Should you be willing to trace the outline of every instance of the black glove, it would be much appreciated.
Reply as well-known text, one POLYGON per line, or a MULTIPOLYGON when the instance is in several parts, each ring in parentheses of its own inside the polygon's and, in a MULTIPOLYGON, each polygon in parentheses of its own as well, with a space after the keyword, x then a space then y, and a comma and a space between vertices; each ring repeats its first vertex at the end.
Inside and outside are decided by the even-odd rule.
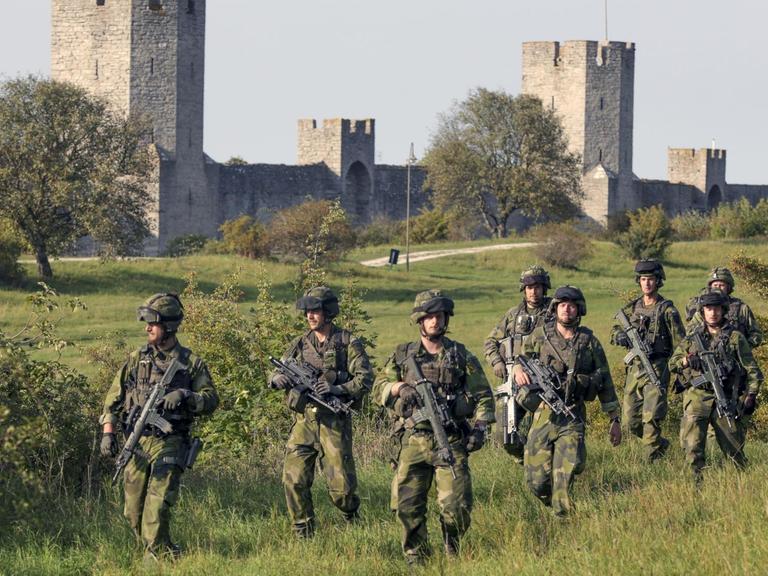
POLYGON ((615 334, 614 340, 615 344, 627 348, 631 348, 631 342, 625 331, 620 331, 615 334))
POLYGON ((756 394, 751 393, 746 396, 744 401, 743 408, 743 415, 752 415, 754 412, 757 406, 756 394))
POLYGON ((467 437, 466 442, 466 448, 467 452, 472 452, 480 449, 484 445, 486 434, 486 429, 485 425, 481 425, 477 422, 467 437))
POLYGON ((688 366, 692 369, 697 371, 701 371, 702 367, 701 357, 696 352, 687 354, 687 360, 688 366))
POLYGON ((279 373, 274 375, 271 379, 269 384, 270 388, 278 390, 282 390, 290 387, 290 379, 285 375, 279 373))
POLYGON ((163 399, 163 408, 166 410, 174 410, 178 408, 190 398, 191 398, 193 393, 187 389, 177 389, 166 394, 163 399))
POLYGON ((417 390, 411 385, 406 384, 401 386, 399 390, 399 398, 401 399, 404 408, 412 408, 420 405, 420 396, 417 390))
POLYGON ((106 458, 113 457, 118 453, 118 447, 116 437, 114 433, 103 433, 100 444, 100 452, 102 456, 106 458))
POLYGON ((341 387, 331 384, 324 378, 320 378, 315 386, 315 392, 321 395, 330 394, 336 396, 343 394, 343 390, 341 387))
POLYGON ((507 376, 507 371, 506 366, 504 362, 498 362, 493 365, 493 369, 494 375, 498 378, 502 380, 506 380, 507 376))

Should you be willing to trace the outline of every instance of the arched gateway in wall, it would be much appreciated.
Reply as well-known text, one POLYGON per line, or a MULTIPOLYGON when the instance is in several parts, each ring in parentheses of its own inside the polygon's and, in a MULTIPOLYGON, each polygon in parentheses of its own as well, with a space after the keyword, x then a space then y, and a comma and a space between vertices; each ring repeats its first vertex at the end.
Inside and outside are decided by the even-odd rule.
POLYGON ((351 164, 344 177, 344 184, 342 198, 342 205, 351 217, 358 223, 367 222, 370 218, 370 208, 372 188, 372 180, 370 172, 363 162, 356 161, 351 164))

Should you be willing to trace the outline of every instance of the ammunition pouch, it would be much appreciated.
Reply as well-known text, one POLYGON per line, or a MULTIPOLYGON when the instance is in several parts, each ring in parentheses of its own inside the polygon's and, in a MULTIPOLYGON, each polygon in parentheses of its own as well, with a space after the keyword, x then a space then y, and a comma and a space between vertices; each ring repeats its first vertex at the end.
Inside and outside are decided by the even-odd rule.
POLYGON ((576 397, 584 400, 585 401, 593 401, 601 390, 602 388, 602 376, 598 371, 590 375, 582 374, 576 376, 577 386, 577 390, 576 397))
POLYGON ((474 397, 463 391, 460 391, 453 402, 452 411, 452 416, 458 420, 464 419, 474 414, 476 408, 476 404, 474 397))
POLYGON ((197 457, 203 446, 203 442, 199 437, 195 437, 191 441, 186 450, 184 461, 184 468, 188 469, 192 469, 197 457))
POLYGON ((519 405, 523 407, 526 411, 534 413, 541 403, 541 399, 537 393, 531 390, 529 386, 520 386, 515 399, 519 405))
POLYGON ((287 395, 286 400, 288 408, 298 413, 303 415, 308 401, 307 390, 306 386, 297 386, 290 389, 287 395))

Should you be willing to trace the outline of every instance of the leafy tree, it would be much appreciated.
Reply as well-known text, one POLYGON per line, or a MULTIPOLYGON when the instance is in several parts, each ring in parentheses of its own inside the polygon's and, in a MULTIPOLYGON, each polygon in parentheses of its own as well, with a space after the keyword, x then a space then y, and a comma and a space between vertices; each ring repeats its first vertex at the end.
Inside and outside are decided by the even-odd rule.
POLYGON ((583 195, 580 186, 580 158, 568 152, 563 130, 553 111, 544 109, 537 98, 526 95, 515 96, 479 88, 470 93, 467 99, 442 116, 423 162, 428 174, 426 185, 433 190, 433 203, 437 209, 463 209, 465 213, 477 215, 491 234, 502 238, 508 234, 508 219, 516 212, 531 217, 546 216, 563 219, 575 214, 578 202, 583 195))
POLYGON ((226 252, 235 254, 249 258, 254 259, 267 255, 268 249, 265 227, 254 218, 248 215, 242 215, 237 218, 225 222, 218 228, 222 235, 222 242, 225 246, 226 252))
POLYGON ((635 259, 647 258, 662 259, 666 250, 672 243, 673 230, 669 220, 661 207, 657 205, 648 208, 644 208, 628 213, 629 225, 627 231, 617 236, 617 242, 629 257, 635 259))
POLYGON ((151 166, 144 137, 146 133, 143 122, 119 117, 108 109, 106 104, 73 85, 30 76, 4 82, 0 87, 0 215, 9 218, 34 251, 39 273, 45 279, 53 276, 48 256, 56 256, 83 236, 91 235, 107 254, 129 254, 139 249, 150 228, 146 213, 151 201, 146 185, 151 166))
POLYGON ((230 166, 246 166, 250 164, 246 160, 239 156, 233 156, 225 162, 225 165, 230 166))

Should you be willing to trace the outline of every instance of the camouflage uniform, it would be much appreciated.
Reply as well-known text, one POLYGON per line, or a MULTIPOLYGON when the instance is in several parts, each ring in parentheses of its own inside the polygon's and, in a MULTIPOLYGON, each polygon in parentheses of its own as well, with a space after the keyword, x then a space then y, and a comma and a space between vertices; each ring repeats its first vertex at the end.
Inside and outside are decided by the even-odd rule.
MULTIPOLYGON (((282 478, 288 510, 296 533, 301 536, 311 536, 314 528, 314 510, 311 491, 317 459, 326 479, 330 497, 334 505, 341 510, 347 520, 356 518, 360 502, 357 492, 357 480, 352 448, 352 416, 337 414, 308 402, 302 413, 296 413, 287 444, 282 478)), ((354 400, 357 406, 370 389, 373 377, 369 361, 362 342, 345 330, 333 326, 328 337, 322 344, 311 330, 294 340, 282 360, 292 358, 309 364, 323 371, 323 378, 339 386, 343 392, 343 399, 354 400)))
POLYGON ((747 461, 744 451, 744 446, 750 415, 744 412, 744 402, 748 395, 757 395, 763 376, 753 357, 751 348, 744 335, 727 322, 712 336, 705 325, 698 325, 680 343, 670 359, 669 365, 671 373, 677 376, 680 383, 685 389, 683 399, 684 413, 681 422, 681 438, 687 461, 698 480, 705 465, 705 451, 708 425, 713 427, 716 440, 722 451, 739 467, 743 467, 747 461), (739 415, 736 420, 734 429, 730 428, 725 418, 718 417, 713 389, 709 386, 693 387, 691 382, 703 372, 684 365, 684 359, 698 352, 692 337, 696 333, 700 334, 705 347, 715 352, 717 363, 723 367, 728 375, 723 385, 725 394, 736 407, 739 415))
POLYGON ((218 397, 205 363, 188 349, 177 344, 171 350, 163 351, 148 345, 133 353, 115 377, 105 399, 103 413, 100 419, 100 424, 122 421, 124 430, 130 429, 131 423, 126 420, 136 406, 142 407, 151 388, 159 380, 174 357, 187 367, 177 372, 168 387, 169 392, 181 389, 193 392, 192 400, 183 404, 177 409, 165 412, 162 416, 173 425, 173 432, 167 435, 149 426, 138 444, 143 453, 136 453, 125 468, 124 477, 125 506, 124 513, 134 531, 143 541, 146 550, 154 554, 170 551, 173 547, 169 532, 170 510, 177 500, 180 480, 190 439, 189 432, 195 416, 212 413, 218 405, 218 397))
MULTIPOLYGON (((654 302, 651 306, 645 306, 643 296, 624 306, 623 310, 651 352, 649 359, 653 365, 661 383, 661 388, 652 384, 639 359, 635 358, 631 364, 626 367, 626 379, 623 402, 623 419, 630 432, 637 437, 641 438, 649 458, 653 460, 663 455, 670 442, 661 435, 661 424, 668 411, 667 394, 669 382, 668 359, 684 335, 684 330, 680 316, 672 301, 665 299, 657 293, 654 302)), ((624 332, 618 320, 614 324, 611 334, 611 344, 621 345, 615 338, 624 332)), ((641 261, 637 265, 654 264, 660 269, 660 263, 641 261)), ((664 280, 657 275, 659 288, 664 280)))
MULTIPOLYGON (((525 386, 520 389, 518 400, 522 405, 535 410, 525 449, 525 468, 527 484, 539 500, 547 506, 551 506, 557 516, 566 516, 571 509, 569 490, 575 476, 584 470, 586 462, 585 430, 586 410, 585 402, 598 398, 603 411, 613 419, 618 419, 619 404, 604 351, 598 339, 588 328, 578 326, 574 337, 567 340, 558 332, 555 321, 536 328, 523 347, 523 355, 536 358, 554 369, 565 383, 563 399, 579 417, 580 421, 572 421, 566 416, 555 415, 547 405, 537 399, 525 386)), ((553 309, 558 301, 559 288, 553 300, 553 309)), ((582 316, 587 311, 584 306, 582 316)))
MULTIPOLYGON (((508 310, 490 333, 484 344, 485 359, 492 368, 501 363, 506 365, 510 370, 514 358, 521 353, 523 345, 535 328, 543 325, 548 316, 548 310, 551 298, 544 296, 539 307, 530 307, 524 299, 520 304, 508 310), (508 337, 511 341, 512 358, 506 358, 504 342, 508 337)), ((515 402, 516 415, 518 424, 518 434, 512 436, 510 443, 505 443, 504 433, 502 427, 496 427, 496 439, 519 464, 523 464, 524 451, 527 431, 530 427, 531 414, 515 402)), ((546 289, 550 288, 549 276, 543 268, 536 266, 522 272, 520 280, 520 291, 524 291, 524 286, 539 283, 546 289)), ((503 402, 497 402, 496 422, 501 421, 506 407, 503 402)))

